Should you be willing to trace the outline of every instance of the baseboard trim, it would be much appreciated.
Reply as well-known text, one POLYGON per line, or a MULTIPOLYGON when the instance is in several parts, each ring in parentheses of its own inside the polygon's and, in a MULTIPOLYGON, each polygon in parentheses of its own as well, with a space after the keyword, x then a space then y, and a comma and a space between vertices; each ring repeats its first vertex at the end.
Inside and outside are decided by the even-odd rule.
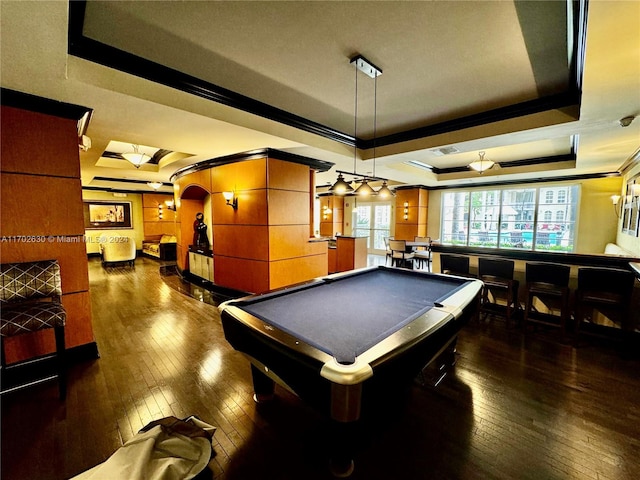
MULTIPOLYGON (((46 381, 57 378, 56 354, 48 354, 45 355, 7 365, 2 370, 1 379, 2 381, 1 390, 4 394, 17 388, 46 381)), ((96 360, 100 357, 96 341, 66 349, 65 356, 67 367, 77 364, 92 360, 96 360)))

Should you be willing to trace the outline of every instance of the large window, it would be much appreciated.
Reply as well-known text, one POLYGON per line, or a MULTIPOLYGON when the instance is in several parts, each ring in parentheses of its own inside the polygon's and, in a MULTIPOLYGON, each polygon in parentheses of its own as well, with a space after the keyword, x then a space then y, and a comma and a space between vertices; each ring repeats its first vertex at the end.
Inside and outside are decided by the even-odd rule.
POLYGON ((576 184, 567 186, 489 190, 460 191, 443 193, 442 202, 441 240, 443 244, 519 249, 543 251, 574 251, 575 227, 579 189, 576 184))

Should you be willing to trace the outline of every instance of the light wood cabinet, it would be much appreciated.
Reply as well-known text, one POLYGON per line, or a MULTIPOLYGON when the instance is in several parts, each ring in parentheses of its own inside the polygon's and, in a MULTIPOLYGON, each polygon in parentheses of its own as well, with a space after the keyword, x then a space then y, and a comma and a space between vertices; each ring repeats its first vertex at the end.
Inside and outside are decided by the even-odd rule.
POLYGON ((191 274, 212 282, 214 282, 214 278, 213 257, 194 252, 189 252, 189 270, 191 274))

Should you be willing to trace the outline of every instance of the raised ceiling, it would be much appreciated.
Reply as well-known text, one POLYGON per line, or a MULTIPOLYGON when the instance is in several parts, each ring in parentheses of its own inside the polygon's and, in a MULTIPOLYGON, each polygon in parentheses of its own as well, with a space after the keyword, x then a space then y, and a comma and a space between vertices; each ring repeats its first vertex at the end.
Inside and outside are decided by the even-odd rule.
MULTIPOLYGON (((314 2, 100 2, 2 2, 2 86, 95 109, 86 134, 92 138, 92 149, 81 153, 83 183, 90 187, 96 178, 109 178, 168 181, 173 172, 191 163, 258 148, 275 148, 334 162, 337 169, 373 174, 375 153, 375 174, 398 184, 436 186, 614 173, 640 146, 640 118, 624 129, 617 123, 621 117, 640 115, 640 2, 590 1, 585 9, 579 3, 559 1, 314 2), (193 154, 155 169, 117 168, 102 157, 110 140, 193 154), (361 53, 384 72, 377 81, 358 75, 357 133, 354 124, 356 72, 349 59, 361 53), (480 175, 463 168, 482 152, 502 166, 480 175), (431 172, 406 162, 417 161, 437 167, 431 172), (376 117, 376 140, 373 148, 374 98, 376 117), (69 49, 67 33, 79 41, 69 49), (359 148, 354 162, 353 136, 359 148), (457 152, 441 155, 450 146, 457 152), (586 22, 579 15, 586 10, 586 22)), ((320 185, 336 178, 333 170, 317 176, 320 185)))

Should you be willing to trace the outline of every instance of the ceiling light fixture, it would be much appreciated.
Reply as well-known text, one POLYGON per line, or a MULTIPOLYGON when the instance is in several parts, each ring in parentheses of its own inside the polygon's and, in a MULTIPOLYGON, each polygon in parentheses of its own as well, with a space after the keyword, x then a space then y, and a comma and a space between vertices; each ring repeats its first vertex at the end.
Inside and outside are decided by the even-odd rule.
POLYGON ((376 160, 377 115, 377 77, 382 74, 381 70, 366 59, 362 55, 357 55, 351 59, 350 63, 356 67, 355 72, 355 91, 354 114, 354 163, 353 172, 344 172, 337 170, 339 174, 336 182, 330 187, 329 192, 339 195, 343 195, 352 192, 364 196, 379 193, 374 190, 369 183, 370 180, 383 180, 383 185, 380 190, 384 199, 395 194, 389 188, 386 180, 375 176, 376 160), (356 171, 357 161, 357 131, 358 109, 358 70, 364 73, 368 76, 376 80, 374 87, 374 115, 373 148, 373 176, 364 176, 356 182, 361 184, 355 189, 345 181, 342 173, 358 176, 356 171))
POLYGON ((360 185, 355 191, 356 194, 361 196, 365 196, 372 195, 376 193, 374 189, 370 186, 367 180, 367 178, 363 178, 360 185))
POLYGON ((386 180, 384 180, 382 185, 380 189, 378 190, 377 195, 382 198, 388 198, 392 196, 395 196, 395 192, 389 189, 388 185, 386 180))
POLYGON ((155 190, 157 190, 163 186, 163 183, 161 182, 147 182, 147 185, 151 188, 155 190))
POLYGON ((484 159, 485 153, 484 151, 479 151, 479 159, 467 165, 472 169, 480 173, 481 174, 485 171, 493 167, 495 163, 494 161, 484 159))
POLYGON ((342 173, 339 173, 337 180, 331 187, 329 191, 337 195, 343 195, 349 192, 354 191, 350 184, 345 181, 342 173))
POLYGON ((151 160, 150 156, 142 152, 139 152, 139 145, 135 144, 132 144, 133 150, 132 152, 126 152, 122 154, 122 157, 129 161, 131 163, 137 168, 151 160))

